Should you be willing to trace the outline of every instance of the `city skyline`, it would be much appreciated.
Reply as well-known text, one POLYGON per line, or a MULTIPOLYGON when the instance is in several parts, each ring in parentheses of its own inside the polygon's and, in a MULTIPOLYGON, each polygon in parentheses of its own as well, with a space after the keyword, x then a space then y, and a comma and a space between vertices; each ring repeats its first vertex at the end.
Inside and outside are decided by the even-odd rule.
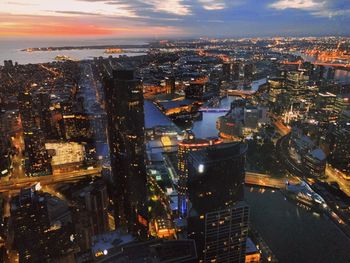
POLYGON ((350 21, 350 3, 343 0, 277 0, 261 1, 251 0, 247 1, 209 0, 178 0, 164 1, 154 0, 150 1, 138 0, 129 1, 121 0, 66 0, 49 2, 38 0, 30 1, 18 0, 0 2, 0 38, 17 37, 90 37, 136 38, 187 37, 242 37, 265 36, 349 35, 350 31, 346 26, 350 21))
POLYGON ((129 263, 142 262, 165 263, 278 263, 350 263, 350 28, 350 0, 45 0, 0 0, 0 262, 129 263))

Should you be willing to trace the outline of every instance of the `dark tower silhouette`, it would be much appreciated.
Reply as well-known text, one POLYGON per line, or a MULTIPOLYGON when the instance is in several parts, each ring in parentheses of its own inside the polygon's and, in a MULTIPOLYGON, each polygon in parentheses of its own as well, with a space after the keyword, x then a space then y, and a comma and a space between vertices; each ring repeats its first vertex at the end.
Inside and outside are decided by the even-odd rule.
POLYGON ((166 78, 165 81, 166 93, 169 94, 174 94, 176 89, 175 82, 175 78, 174 76, 170 76, 166 78))
POLYGON ((247 146, 241 143, 228 143, 224 144, 212 145, 195 151, 191 151, 187 156, 189 209, 187 221, 188 221, 188 238, 195 239, 199 258, 204 262, 229 262, 238 263, 245 262, 245 249, 248 227, 249 207, 242 201, 244 197, 245 157, 247 146))
POLYGON ((110 149, 111 166, 113 179, 113 200, 115 208, 115 217, 116 227, 126 227, 128 231, 140 236, 145 236, 147 232, 146 197, 146 174, 144 154, 145 153, 144 138, 144 123, 143 96, 142 87, 139 81, 134 78, 134 71, 129 69, 112 69, 105 80, 105 84, 106 106, 108 118, 108 137, 110 149))
POLYGON ((232 79, 235 81, 239 80, 240 74, 240 65, 238 61, 232 64, 232 79))
POLYGON ((244 78, 247 80, 251 80, 253 79, 254 69, 254 65, 252 64, 245 64, 244 67, 244 78))
POLYGON ((224 63, 222 64, 223 76, 223 80, 228 81, 232 80, 231 79, 232 71, 231 72, 232 66, 232 64, 230 63, 224 63))

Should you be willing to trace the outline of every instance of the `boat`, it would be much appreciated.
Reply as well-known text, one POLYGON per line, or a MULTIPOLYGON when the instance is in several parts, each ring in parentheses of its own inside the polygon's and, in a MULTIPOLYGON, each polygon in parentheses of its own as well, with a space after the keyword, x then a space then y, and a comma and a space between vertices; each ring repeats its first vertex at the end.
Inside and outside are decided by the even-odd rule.
POLYGON ((72 61, 75 60, 71 58, 71 57, 63 55, 57 55, 55 58, 55 60, 60 61, 72 61))
POLYGON ((107 54, 119 54, 124 52, 122 49, 118 48, 109 48, 105 49, 104 53, 107 54))
POLYGON ((312 209, 320 212, 324 211, 327 207, 326 203, 323 198, 314 191, 305 181, 301 181, 300 183, 296 184, 290 184, 288 181, 286 184, 286 188, 282 191, 285 195, 288 198, 296 201, 312 209))

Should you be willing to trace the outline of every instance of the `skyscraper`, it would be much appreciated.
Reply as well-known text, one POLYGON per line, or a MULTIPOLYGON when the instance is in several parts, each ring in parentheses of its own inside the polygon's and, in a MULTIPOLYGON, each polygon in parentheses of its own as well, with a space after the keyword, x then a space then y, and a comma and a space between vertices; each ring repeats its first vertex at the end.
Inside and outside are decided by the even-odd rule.
POLYGON ((203 262, 225 262, 244 263, 245 261, 246 243, 248 231, 248 227, 249 209, 245 202, 237 202, 237 204, 227 208, 207 213, 205 216, 205 236, 204 245, 205 243, 203 262))
POLYGON ((50 100, 50 95, 47 93, 42 92, 38 94, 38 110, 40 121, 40 129, 45 132, 46 137, 50 137, 53 135, 52 124, 52 118, 50 110, 51 103, 50 100))
POLYGON ((233 63, 224 63, 222 64, 223 76, 223 80, 228 81, 232 81, 230 80, 237 81, 238 81, 240 76, 240 66, 241 68, 239 61, 237 61, 233 63))
POLYGON ((128 231, 141 236, 146 235, 147 229, 146 200, 146 174, 144 154, 145 154, 144 135, 144 130, 143 91, 139 81, 134 78, 134 71, 127 69, 112 69, 106 77, 105 82, 106 108, 108 117, 108 138, 110 149, 111 166, 114 185, 113 201, 115 208, 115 217, 116 227, 125 226, 128 231))
POLYGON ((24 132, 25 152, 25 171, 27 176, 43 176, 51 174, 52 172, 51 160, 45 147, 45 140, 43 132, 39 129, 32 129, 24 132))
POLYGON ((71 204, 73 208, 73 221, 75 225, 75 229, 77 236, 77 241, 82 251, 86 251, 90 248, 92 241, 92 237, 106 232, 108 231, 108 199, 107 188, 105 184, 104 184, 102 180, 88 184, 90 185, 77 189, 77 191, 72 194, 72 199, 71 204))
POLYGON ((238 61, 232 64, 232 79, 235 81, 239 80, 240 74, 240 65, 238 61))
POLYGON ((205 95, 206 91, 206 86, 202 83, 190 83, 190 85, 185 87, 185 95, 186 99, 203 100, 203 96, 205 95))
POLYGON ((30 92, 23 92, 18 95, 19 110, 21 118, 21 121, 24 132, 30 131, 31 129, 35 127, 34 110, 33 100, 32 96, 30 92))
POLYGON ((224 144, 214 145, 188 154, 188 193, 189 199, 188 228, 187 230, 189 238, 195 239, 198 253, 202 262, 244 262, 245 254, 245 247, 248 228, 248 219, 249 211, 247 205, 243 202, 245 170, 244 171, 246 147, 243 143, 228 143, 224 144))
POLYGON ((245 64, 243 70, 244 68, 244 78, 247 80, 252 80, 253 76, 254 66, 253 64, 245 64))
POLYGON ((13 221, 14 239, 19 256, 19 262, 72 262, 74 259, 74 253, 76 253, 78 248, 72 239, 73 231, 71 220, 71 216, 68 205, 65 201, 46 193, 35 192, 32 188, 21 189, 20 194, 11 200, 11 216, 13 221))
POLYGON ((176 87, 175 84, 175 78, 174 76, 170 76, 166 78, 165 81, 166 93, 169 94, 174 94, 175 92, 176 87))
POLYGON ((217 139, 212 140, 202 139, 197 139, 191 134, 188 139, 183 140, 178 147, 178 169, 179 173, 178 194, 178 209, 180 217, 186 217, 187 213, 187 205, 188 193, 187 189, 188 189, 187 185, 188 175, 188 156, 190 152, 196 151, 212 145, 218 144, 222 142, 221 140, 217 139))
POLYGON ((10 171, 11 165, 11 144, 9 138, 3 134, 0 134, 0 177, 5 176, 7 176, 10 171))
POLYGON ((231 79, 231 75, 232 71, 231 73, 232 64, 230 63, 223 63, 222 65, 223 75, 223 79, 226 81, 230 81, 231 79))

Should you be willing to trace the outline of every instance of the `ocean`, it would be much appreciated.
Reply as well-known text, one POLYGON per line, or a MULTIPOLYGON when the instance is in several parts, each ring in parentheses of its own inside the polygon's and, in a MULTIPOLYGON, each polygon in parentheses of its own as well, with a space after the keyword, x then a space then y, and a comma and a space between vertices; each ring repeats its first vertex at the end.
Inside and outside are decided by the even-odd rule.
MULTIPOLYGON (((132 39, 127 40, 119 39, 56 39, 53 38, 49 39, 24 39, 18 38, 14 39, 4 38, 0 38, 0 65, 3 65, 4 60, 11 60, 20 64, 27 64, 32 63, 32 64, 49 62, 54 61, 56 56, 61 55, 65 55, 77 60, 90 59, 101 56, 107 57, 111 54, 105 54, 103 49, 87 49, 71 50, 27 52, 21 50, 26 48, 41 47, 50 47, 73 46, 83 46, 106 45, 138 45, 147 44, 147 40, 136 40, 132 39)), ((145 54, 146 49, 124 49, 125 53, 112 54, 112 56, 117 57, 120 55, 124 55, 133 56, 145 54)))

